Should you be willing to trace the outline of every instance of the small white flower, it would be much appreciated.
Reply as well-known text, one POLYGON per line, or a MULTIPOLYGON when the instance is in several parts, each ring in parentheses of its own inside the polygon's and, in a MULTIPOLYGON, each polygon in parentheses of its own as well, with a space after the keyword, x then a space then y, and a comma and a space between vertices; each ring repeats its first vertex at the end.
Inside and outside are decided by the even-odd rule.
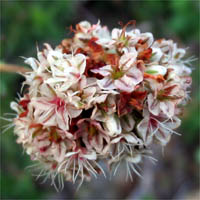
POLYGON ((94 73, 98 73, 105 77, 104 78, 100 80, 97 81, 97 85, 98 84, 100 88, 107 90, 112 90, 116 89, 127 92, 132 92, 135 88, 136 85, 140 83, 143 79, 143 74, 142 69, 137 67, 136 59, 137 55, 136 51, 134 52, 123 55, 119 61, 119 66, 115 66, 107 65, 99 69, 90 70, 94 73))

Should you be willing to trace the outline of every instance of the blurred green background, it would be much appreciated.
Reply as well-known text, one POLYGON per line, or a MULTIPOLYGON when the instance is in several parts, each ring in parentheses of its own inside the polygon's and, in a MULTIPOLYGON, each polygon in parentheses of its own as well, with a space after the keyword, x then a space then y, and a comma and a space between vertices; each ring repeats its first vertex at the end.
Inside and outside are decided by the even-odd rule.
MULTIPOLYGON (((23 59, 19 56, 30 57, 36 57, 36 42, 41 49, 43 42, 48 42, 54 46, 60 42, 64 38, 69 37, 69 26, 74 25, 82 20, 87 20, 95 24, 99 18, 102 24, 107 25, 110 29, 117 26, 119 21, 127 22, 133 19, 137 20, 137 27, 144 31, 151 31, 157 39, 162 38, 170 38, 179 43, 181 47, 188 47, 188 55, 193 55, 198 58, 199 54, 199 1, 180 1, 176 0, 166 1, 125 1, 121 0, 103 1, 93 1, 85 0, 83 1, 1 1, 1 55, 0 62, 20 65, 24 66, 23 59)), ((74 188, 70 183, 66 183, 65 191, 58 193, 48 183, 41 185, 42 180, 36 181, 29 171, 24 169, 31 164, 29 157, 24 154, 22 147, 16 144, 12 129, 1 135, 1 166, 0 170, 1 195, 1 199, 41 199, 86 198, 90 199, 101 198, 158 199, 184 199, 191 195, 195 194, 199 187, 199 170, 200 160, 199 135, 199 104, 200 100, 199 81, 199 59, 193 63, 193 81, 191 97, 191 101, 185 110, 182 125, 179 130, 182 136, 173 136, 171 142, 165 150, 165 155, 156 155, 159 160, 157 166, 150 166, 151 172, 151 176, 145 176, 146 181, 149 181, 151 186, 145 184, 136 177, 134 182, 124 184, 123 179, 116 178, 112 181, 107 180, 97 180, 83 185, 79 192, 74 194, 74 188)), ((1 110, 0 115, 12 112, 9 107, 9 103, 16 98, 21 86, 23 79, 19 74, 1 73, 0 82, 0 92, 1 110)), ((1 120, 1 127, 7 123, 1 120)), ((119 177, 124 177, 122 173, 119 177)), ((144 163, 144 172, 146 167, 144 163)))

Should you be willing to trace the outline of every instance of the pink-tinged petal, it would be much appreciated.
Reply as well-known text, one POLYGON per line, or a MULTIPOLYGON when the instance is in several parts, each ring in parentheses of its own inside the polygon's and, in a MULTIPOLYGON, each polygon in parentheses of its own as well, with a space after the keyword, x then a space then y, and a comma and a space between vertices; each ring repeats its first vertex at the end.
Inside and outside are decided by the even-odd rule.
POLYGON ((115 96, 111 94, 109 95, 108 96, 105 103, 106 103, 107 111, 108 114, 111 114, 116 112, 116 106, 117 108, 116 103, 116 96, 115 96))
POLYGON ((124 54, 120 59, 119 64, 123 69, 123 70, 127 70, 133 65, 136 60, 137 56, 137 51, 134 49, 132 49, 132 52, 124 54))
POLYGON ((147 137, 148 132, 147 132, 149 124, 149 118, 145 117, 147 118, 145 118, 141 121, 140 122, 137 126, 137 131, 139 136, 141 137, 143 141, 147 141, 146 140, 148 136, 147 137))
POLYGON ((162 101, 164 102, 160 102, 160 108, 163 112, 165 114, 170 118, 173 117, 175 110, 175 103, 170 101, 162 101))
POLYGON ((93 147, 92 146, 90 143, 90 141, 88 141, 88 137, 86 132, 86 134, 84 133, 85 134, 81 133, 82 134, 83 134, 82 138, 83 142, 85 145, 87 149, 87 150, 91 151, 93 147))
POLYGON ((95 149, 97 152, 98 153, 100 153, 101 155, 103 148, 103 138, 101 134, 97 134, 94 138, 94 139, 91 140, 91 144, 95 149))
POLYGON ((54 159, 58 162, 62 162, 64 160, 66 152, 66 148, 67 149, 65 144, 62 142, 60 144, 56 144, 54 143, 52 147, 50 148, 52 148, 52 152, 54 156, 54 159))
POLYGON ((102 151, 106 144, 107 145, 110 141, 109 136, 107 136, 106 132, 102 129, 101 125, 95 120, 91 120, 88 118, 83 119, 79 120, 77 124, 78 124, 79 130, 75 132, 76 138, 82 137, 82 139, 88 151, 89 150, 95 149, 98 153, 102 154, 102 151))
POLYGON ((55 112, 53 111, 49 113, 50 114, 45 117, 45 118, 42 116, 37 119, 38 124, 39 123, 41 123, 46 126, 57 126, 57 122, 55 112))
POLYGON ((171 83, 172 84, 169 83, 165 85, 164 90, 168 95, 172 95, 179 96, 177 95, 181 92, 181 88, 180 85, 176 83, 177 84, 171 83))
POLYGON ((171 120, 170 118, 166 123, 165 121, 165 126, 166 126, 171 129, 172 129, 172 130, 177 128, 181 125, 181 121, 178 117, 174 116, 171 120))
POLYGON ((157 116, 159 114, 160 110, 160 105, 159 101, 158 101, 154 98, 152 94, 149 94, 147 99, 148 101, 148 108, 149 110, 152 114, 157 116))
POLYGON ((51 108, 51 104, 49 103, 47 98, 44 98, 40 97, 42 98, 33 97, 31 100, 30 105, 38 109, 39 110, 47 111, 48 110, 51 108))
POLYGON ((136 85, 143 81, 143 74, 141 70, 136 67, 131 67, 126 74, 126 75, 134 85, 136 85))
POLYGON ((132 131, 135 125, 135 121, 131 115, 129 114, 128 114, 124 116, 120 119, 121 123, 122 129, 128 132, 132 131))
POLYGON ((46 140, 42 141, 38 141, 37 145, 39 145, 36 147, 40 148, 45 147, 50 145, 50 141, 49 140, 46 140))
POLYGON ((181 77, 181 81, 180 79, 182 87, 186 90, 187 88, 191 86, 192 80, 193 79, 189 76, 185 76, 181 77))
POLYGON ((113 83, 113 80, 111 78, 107 77, 104 78, 100 80, 97 80, 97 83, 98 85, 101 89, 110 90, 116 89, 116 87, 113 83))
POLYGON ((135 85, 131 82, 130 83, 130 78, 128 83, 125 75, 123 77, 119 79, 114 81, 114 83, 115 87, 122 91, 124 91, 128 93, 130 93, 135 89, 135 85))
POLYGON ((110 74, 113 70, 111 66, 109 65, 107 65, 98 69, 92 69, 91 72, 101 74, 103 76, 109 76, 110 74))
POLYGON ((63 110, 64 111, 57 111, 56 114, 56 121, 58 125, 59 128, 65 131, 69 129, 69 116, 67 112, 63 110))

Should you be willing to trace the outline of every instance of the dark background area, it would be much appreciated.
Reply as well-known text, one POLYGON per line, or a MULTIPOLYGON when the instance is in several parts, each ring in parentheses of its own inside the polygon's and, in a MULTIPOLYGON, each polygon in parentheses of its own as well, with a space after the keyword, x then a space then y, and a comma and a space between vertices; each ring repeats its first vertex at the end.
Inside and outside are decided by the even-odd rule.
MULTIPOLYGON (((76 186, 74 186, 70 183, 66 183, 65 188, 62 192, 58 193, 51 187, 49 181, 41 185, 42 179, 36 181, 31 171, 24 169, 28 166, 32 164, 28 156, 23 153, 22 147, 16 144, 12 129, 1 135, 1 162, 0 167, 1 199, 61 199, 65 198, 96 199, 110 198, 115 199, 159 199, 198 199, 199 195, 199 172, 200 158, 199 135, 199 104, 200 100, 199 81, 199 12, 200 5, 198 1, 181 1, 177 0, 165 1, 124 1, 120 0, 104 1, 92 1, 86 0, 84 1, 1 1, 1 55, 0 62, 3 63, 15 64, 24 66, 23 59, 19 56, 30 57, 36 57, 36 42, 41 49, 44 42, 50 43, 53 47, 59 44, 61 40, 70 36, 69 31, 69 26, 77 23, 83 20, 87 20, 95 24, 99 18, 103 25, 107 25, 110 29, 114 27, 120 27, 118 21, 125 23, 134 18, 137 22, 136 26, 143 32, 147 31, 153 33, 155 39, 163 38, 172 39, 178 43, 182 47, 187 48, 189 56, 194 55, 197 59, 193 64, 193 82, 191 96, 191 101, 185 110, 184 116, 182 116, 182 124, 178 131, 182 136, 174 135, 171 141, 164 150, 164 155, 162 155, 162 150, 156 146, 154 148, 155 153, 154 157, 158 159, 158 163, 154 165, 144 160, 143 169, 144 180, 135 176, 133 182, 125 182, 125 172, 122 167, 116 177, 104 179, 101 175, 98 179, 93 178, 90 183, 84 183, 78 192, 75 193, 76 186)), ((21 84, 24 79, 19 74, 1 72, 0 81, 0 92, 1 110, 0 115, 12 112, 9 106, 10 102, 15 99, 20 91, 21 84)), ((1 127, 7 123, 1 120, 1 127)))

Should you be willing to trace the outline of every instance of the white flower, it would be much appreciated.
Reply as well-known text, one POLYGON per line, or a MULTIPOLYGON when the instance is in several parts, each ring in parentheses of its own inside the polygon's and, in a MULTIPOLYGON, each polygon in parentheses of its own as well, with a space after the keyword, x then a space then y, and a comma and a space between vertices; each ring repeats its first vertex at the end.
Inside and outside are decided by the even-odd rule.
POLYGON ((86 59, 84 55, 82 54, 78 54, 74 56, 72 55, 63 54, 57 51, 51 51, 48 55, 48 61, 50 65, 50 69, 49 69, 52 74, 52 77, 44 81, 49 84, 54 88, 62 92, 66 90, 78 82, 80 79, 85 70, 86 64, 86 59))
POLYGON ((138 52, 142 51, 144 48, 146 49, 150 47, 152 45, 153 41, 153 37, 152 33, 139 33, 141 32, 137 29, 133 29, 133 30, 128 32, 125 30, 128 24, 122 29, 118 29, 114 28, 112 32, 112 40, 113 40, 110 45, 115 44, 117 45, 118 50, 124 52, 125 54, 134 51, 134 50, 137 45, 138 51, 138 52), (141 41, 146 45, 144 46, 143 44, 141 45, 137 43, 140 41, 141 41))
POLYGON ((122 91, 128 92, 132 92, 135 88, 136 85, 140 83, 143 79, 143 74, 142 69, 137 66, 136 59, 137 55, 136 50, 135 52, 129 53, 122 56, 119 62, 119 66, 115 66, 107 65, 99 69, 90 70, 94 73, 98 73, 105 77, 104 78, 100 80, 97 81, 97 83, 101 89, 110 90, 118 89, 122 91))
MULTIPOLYGON (((184 50, 186 49, 178 48, 176 43, 175 43, 171 40, 167 40, 161 39, 163 40, 158 40, 154 42, 152 48, 153 46, 153 53, 157 53, 157 58, 156 60, 158 61, 160 57, 160 62, 165 63, 177 64, 177 63, 181 62, 181 60, 185 55, 186 51, 184 50)), ((155 57, 154 58, 155 60, 155 57)))
POLYGON ((150 144, 154 138, 155 138, 160 141, 160 142, 162 145, 166 145, 169 141, 170 137, 171 137, 172 133, 177 133, 174 131, 173 130, 180 126, 181 121, 180 120, 179 118, 175 117, 166 120, 165 115, 164 117, 161 113, 159 116, 155 116, 150 113, 146 110, 144 110, 143 116, 144 114, 144 119, 140 121, 140 122, 137 126, 137 130, 139 135, 146 145, 150 144))
POLYGON ((58 97, 56 97, 52 99, 51 100, 43 97, 39 97, 41 98, 33 98, 30 104, 34 109, 34 111, 33 116, 34 114, 35 120, 39 123, 41 123, 46 126, 57 126, 63 130, 68 130, 69 128, 69 120, 78 116, 79 116, 82 111, 83 110, 77 109, 71 105, 67 103, 62 99, 58 97))
POLYGON ((179 84, 171 82, 169 82, 158 90, 155 95, 151 94, 149 94, 147 99, 149 111, 153 114, 155 115, 159 115, 161 112, 162 111, 166 116, 170 118, 174 116, 175 108, 178 103, 183 99, 185 94, 181 88, 179 84))
POLYGON ((100 124, 94 120, 86 119, 82 119, 78 121, 78 125, 79 129, 78 130, 75 134, 76 138, 82 137, 82 139, 88 150, 92 150, 93 149, 99 154, 104 155, 108 152, 109 148, 110 139, 106 131, 104 131, 100 124))

